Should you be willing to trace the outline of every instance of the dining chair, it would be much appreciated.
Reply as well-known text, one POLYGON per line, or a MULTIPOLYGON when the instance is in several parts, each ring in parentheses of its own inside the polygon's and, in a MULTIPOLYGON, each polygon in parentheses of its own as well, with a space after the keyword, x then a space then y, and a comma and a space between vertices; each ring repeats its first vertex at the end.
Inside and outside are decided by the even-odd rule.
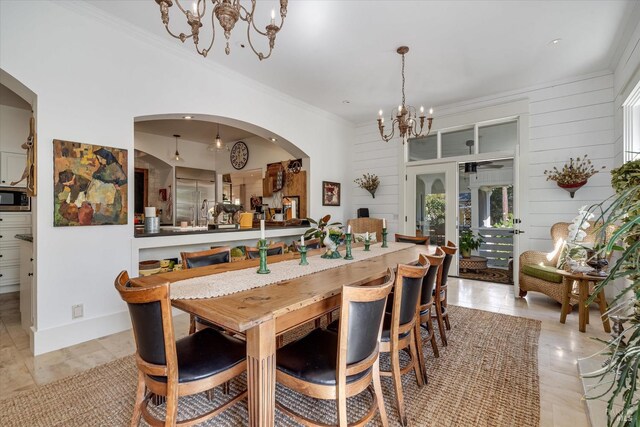
MULTIPOLYGON (((284 242, 279 242, 270 244, 267 250, 267 256, 280 255, 284 254, 285 249, 286 245, 284 242)), ((253 247, 245 246, 245 252, 247 259, 258 259, 260 256, 259 250, 257 247, 253 247)))
POLYGON ((415 334, 415 327, 418 317, 418 312, 423 279, 427 272, 427 267, 400 264, 397 268, 395 283, 393 290, 394 299, 391 313, 385 313, 380 348, 380 353, 389 353, 391 361, 391 371, 381 371, 381 376, 392 376, 396 397, 396 405, 400 421, 403 426, 407 426, 407 420, 405 412, 401 376, 413 369, 419 387, 423 387, 423 377, 417 353, 415 334), (401 370, 400 365, 400 352, 408 349, 410 360, 401 370))
POLYGON ((436 288, 434 292, 434 297, 435 314, 431 316, 437 319, 442 345, 447 346, 446 330, 451 330, 447 305, 447 296, 448 288, 447 286, 449 270, 453 259, 458 249, 454 243, 448 240, 447 246, 442 246, 438 248, 444 253, 444 258, 442 263, 442 267, 439 271, 436 283, 436 288))
MULTIPOLYGON (((379 358, 379 347, 386 299, 394 283, 394 274, 390 269, 385 275, 360 286, 346 286, 342 288, 340 316, 336 331, 331 330, 315 329, 306 336, 279 349, 276 354, 276 379, 278 383, 296 392, 316 399, 335 400, 337 405, 339 426, 364 425, 379 411, 383 427, 388 425, 380 381, 379 358), (366 390, 371 394, 371 405, 365 415, 357 421, 347 424, 347 398, 358 395, 366 390)), ((276 400, 276 407, 298 422, 308 426, 327 426, 302 415, 276 400)))
MULTIPOLYGON (((201 267, 218 264, 231 262, 231 248, 225 246, 202 251, 192 252, 182 252, 180 253, 184 270, 187 269, 201 267)), ((193 333, 198 329, 205 327, 211 327, 219 329, 211 323, 192 314, 190 315, 189 334, 193 333)))
POLYGON ((435 357, 439 357, 439 352, 435 335, 435 330, 432 321, 432 310, 434 299, 433 293, 435 286, 438 274, 445 256, 444 252, 438 248, 434 254, 420 254, 418 262, 421 266, 428 267, 427 274, 423 277, 419 311, 419 322, 416 322, 416 330, 415 335, 419 362, 423 375, 425 383, 428 383, 424 355, 422 349, 424 343, 430 342, 435 357), (423 340, 420 328, 425 328, 427 331, 427 335, 423 340))
POLYGON ((203 329, 176 341, 174 333, 168 282, 160 285, 148 287, 132 287, 127 272, 123 270, 117 277, 114 284, 122 299, 127 303, 132 323, 136 347, 135 355, 138 372, 137 388, 131 426, 137 426, 142 418, 151 425, 184 426, 203 422, 216 416, 246 396, 247 390, 239 392, 224 403, 209 411, 191 418, 178 421, 178 397, 192 395, 208 391, 234 378, 246 371, 246 348, 244 342, 210 328, 203 329), (166 414, 164 420, 158 418, 148 409, 149 403, 157 396, 164 398, 166 402, 166 414))
MULTIPOLYGON (((321 242, 319 238, 314 238, 316 239, 311 239, 305 240, 305 246, 307 250, 319 249, 321 246, 321 242)), ((294 246, 296 251, 299 252, 300 242, 301 241, 295 240, 294 241, 294 246)))
POLYGON ((408 243, 412 243, 418 245, 428 245, 429 243, 429 236, 413 236, 397 234, 396 232, 395 237, 395 241, 397 242, 408 243))
POLYGON ((231 248, 226 246, 222 247, 214 248, 208 250, 193 252, 182 252, 180 253, 182 261, 183 267, 185 269, 200 267, 223 263, 231 262, 231 248))

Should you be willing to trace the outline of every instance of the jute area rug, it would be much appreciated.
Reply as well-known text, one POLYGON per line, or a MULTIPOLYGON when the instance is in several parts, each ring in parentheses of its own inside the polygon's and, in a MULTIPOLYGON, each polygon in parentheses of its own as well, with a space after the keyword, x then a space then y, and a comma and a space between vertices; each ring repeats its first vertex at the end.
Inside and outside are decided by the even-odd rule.
MULTIPOLYGON (((430 383, 419 389, 414 375, 410 373, 403 376, 405 404, 410 426, 472 426, 503 427, 539 426, 540 403, 537 352, 540 325, 539 321, 465 308, 450 306, 452 330, 448 332, 449 347, 440 347, 440 358, 434 358, 429 344, 424 346, 430 383)), ((132 412, 136 379, 136 371, 133 356, 128 356, 65 379, 41 386, 0 402, 0 426, 127 426, 132 412)), ((275 398, 295 410, 324 422, 336 422, 336 410, 334 402, 307 398, 278 385, 275 398)), ((214 402, 209 402, 203 394, 180 399, 179 415, 190 417, 224 401, 226 395, 216 389, 214 402)), ((246 400, 234 406, 204 425, 211 426, 247 426, 246 400)), ((399 426, 391 378, 383 378, 382 383, 389 423, 393 426, 399 426)), ((350 419, 363 414, 369 404, 368 392, 347 400, 350 419)), ((298 425, 282 413, 276 412, 276 426, 293 426, 298 425)), ((245 379, 244 375, 232 383, 232 392, 245 387, 245 379)), ((388 368, 388 357, 381 358, 382 369, 388 368)), ((377 417, 369 425, 381 425, 377 417)), ((162 412, 165 405, 159 405, 155 410, 162 412)), ((295 335, 305 333, 303 327, 295 335)), ((286 340, 294 339, 294 335, 289 335, 286 340)))

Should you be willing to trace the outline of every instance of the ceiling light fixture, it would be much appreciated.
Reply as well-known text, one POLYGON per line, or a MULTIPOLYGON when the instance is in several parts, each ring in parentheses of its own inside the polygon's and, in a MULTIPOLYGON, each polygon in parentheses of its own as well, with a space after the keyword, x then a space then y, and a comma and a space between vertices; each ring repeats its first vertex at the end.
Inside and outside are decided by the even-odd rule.
POLYGON ((175 134, 172 136, 174 136, 176 140, 175 145, 175 153, 172 159, 176 161, 181 161, 185 160, 180 156, 178 149, 178 138, 180 138, 180 135, 175 134))
POLYGON ((405 76, 404 72, 405 64, 405 55, 410 49, 406 46, 402 46, 397 49, 397 53, 402 56, 402 104, 398 106, 395 117, 391 113, 391 123, 392 129, 390 134, 384 135, 384 124, 383 111, 379 109, 379 116, 377 120, 378 126, 382 138, 386 143, 394 137, 396 124, 399 131, 399 135, 402 139, 404 144, 409 137, 413 137, 417 138, 427 136, 431 130, 433 118, 432 117, 433 111, 432 107, 429 111, 429 117, 427 118, 424 113, 424 107, 420 106, 420 116, 417 116, 416 109, 410 105, 406 105, 405 96, 405 76), (425 117, 427 120, 427 133, 423 136, 423 132, 425 117), (418 131, 418 118, 420 123, 420 127, 418 131))
POLYGON ((271 141, 275 143, 276 141, 277 143, 277 139, 273 137, 269 138, 271 141))
POLYGON ((229 150, 228 146, 222 142, 220 135, 220 125, 218 122, 217 127, 217 133, 215 139, 212 143, 209 144, 208 149, 210 151, 216 151, 229 150))
POLYGON ((186 120, 194 119, 193 118, 193 116, 188 115, 181 117, 186 120))
POLYGON ((553 40, 552 39, 551 44, 556 45, 560 43, 562 39, 560 38, 558 38, 553 40))
POLYGON ((256 0, 251 0, 248 9, 241 4, 241 0, 210 0, 212 9, 211 14, 212 37, 209 46, 202 50, 199 45, 199 34, 203 19, 207 13, 207 0, 198 0, 194 1, 191 8, 184 8, 179 0, 155 0, 160 7, 162 22, 170 35, 184 43, 186 39, 192 38, 197 52, 205 58, 210 51, 215 39, 215 18, 217 18, 226 39, 225 53, 229 56, 230 50, 229 41, 233 28, 239 19, 247 23, 247 37, 250 46, 260 60, 269 58, 275 45, 276 36, 282 27, 287 14, 288 0, 279 0, 280 8, 279 13, 281 18, 280 25, 275 25, 275 8, 271 12, 271 19, 264 32, 256 27, 254 16, 256 5, 256 0), (187 24, 190 29, 190 34, 181 33, 175 34, 169 28, 169 9, 175 4, 186 18, 187 24), (269 51, 266 55, 256 50, 251 39, 251 28, 258 34, 267 38, 269 42, 269 51))

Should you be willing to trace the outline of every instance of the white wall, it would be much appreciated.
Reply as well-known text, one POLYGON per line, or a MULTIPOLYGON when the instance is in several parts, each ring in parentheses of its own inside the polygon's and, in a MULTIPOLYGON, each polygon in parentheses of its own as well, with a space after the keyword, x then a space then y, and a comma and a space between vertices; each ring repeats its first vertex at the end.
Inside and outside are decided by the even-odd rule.
POLYGON ((0 151, 25 154, 25 150, 20 147, 26 141, 29 134, 29 126, 31 115, 31 111, 0 104, 0 151))
MULTIPOLYGON (((133 177, 134 117, 181 112, 228 117, 257 125, 295 143, 311 157, 310 214, 316 217, 328 212, 338 219, 344 218, 345 206, 329 208, 321 206, 321 180, 345 182, 349 178, 346 165, 345 148, 353 135, 352 126, 338 118, 238 75, 168 41, 160 35, 153 37, 79 2, 56 1, 1 1, 0 6, 0 67, 31 89, 38 97, 38 179, 39 189, 36 212, 37 239, 36 243, 37 323, 34 337, 36 354, 52 350, 129 328, 128 312, 113 287, 113 281, 120 269, 128 269, 134 276, 138 267, 131 265, 131 244, 133 232, 133 211, 129 211, 129 224, 120 226, 68 227, 53 228, 53 166, 51 141, 55 138, 129 149, 129 176, 133 177), (71 320, 72 304, 84 304, 84 318, 71 320)), ((133 199, 133 186, 129 185, 129 200, 133 199)))
MULTIPOLYGON (((434 127, 438 126, 438 117, 445 117, 448 122, 458 114, 473 112, 523 99, 528 100, 529 140, 520 141, 522 154, 521 168, 525 168, 526 176, 520 187, 522 227, 525 231, 520 249, 548 250, 550 246, 549 230, 552 224, 559 221, 567 221, 574 217, 581 205, 600 202, 612 194, 609 171, 614 165, 615 146, 614 139, 614 81, 612 73, 602 73, 561 81, 436 108, 434 127), (582 156, 587 153, 597 167, 605 165, 607 169, 591 178, 586 186, 577 192, 574 199, 552 182, 546 181, 543 172, 554 165, 560 167, 572 157, 582 156)), ((385 144, 380 138, 373 116, 371 122, 357 126, 355 142, 352 147, 353 152, 361 153, 361 158, 356 158, 353 163, 352 180, 364 173, 375 173, 380 177, 381 185, 374 200, 365 191, 352 184, 354 194, 351 215, 355 215, 357 207, 369 207, 372 216, 387 218, 391 234, 399 229, 398 218, 402 187, 399 177, 400 139, 385 144)))
MULTIPOLYGON (((631 35, 626 46, 622 47, 620 58, 616 65, 614 75, 615 117, 615 143, 616 145, 615 164, 619 166, 623 163, 623 151, 634 151, 633 145, 629 143, 625 147, 625 142, 623 136, 623 104, 631 92, 640 81, 640 2, 633 11, 630 19, 634 19, 638 22, 635 28, 630 29, 631 35)), ((637 119, 638 109, 636 108, 635 114, 637 119)), ((629 140, 630 135, 626 136, 629 140)))

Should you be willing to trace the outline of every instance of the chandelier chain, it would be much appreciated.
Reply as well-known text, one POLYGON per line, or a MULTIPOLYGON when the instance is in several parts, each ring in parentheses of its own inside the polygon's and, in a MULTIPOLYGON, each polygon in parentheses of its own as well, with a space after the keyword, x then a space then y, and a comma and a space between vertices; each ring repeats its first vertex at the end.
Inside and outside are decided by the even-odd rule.
POLYGON ((406 104, 405 97, 405 54, 402 54, 402 105, 403 109, 406 104))

